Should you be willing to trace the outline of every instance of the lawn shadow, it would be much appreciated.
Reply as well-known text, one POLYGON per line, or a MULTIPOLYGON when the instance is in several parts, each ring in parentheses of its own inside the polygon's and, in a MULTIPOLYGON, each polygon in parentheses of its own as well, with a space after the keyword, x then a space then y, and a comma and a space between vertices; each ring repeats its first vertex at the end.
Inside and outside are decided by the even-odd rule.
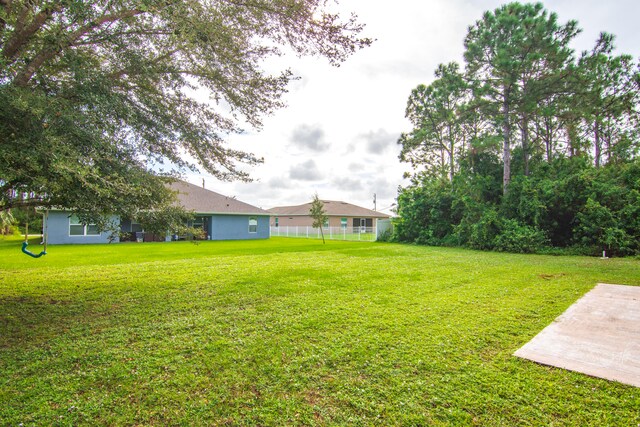
POLYGON ((79 324, 86 323, 92 308, 88 304, 74 300, 56 299, 49 296, 22 296, 0 296, 0 348, 7 349, 22 348, 42 345, 66 333, 79 324))

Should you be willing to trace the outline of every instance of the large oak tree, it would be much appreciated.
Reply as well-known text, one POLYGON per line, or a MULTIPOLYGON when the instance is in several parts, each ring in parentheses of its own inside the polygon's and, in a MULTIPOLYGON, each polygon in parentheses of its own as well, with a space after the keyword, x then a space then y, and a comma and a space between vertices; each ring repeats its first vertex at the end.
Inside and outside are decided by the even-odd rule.
POLYGON ((267 75, 260 66, 265 58, 293 50, 298 55, 320 55, 337 65, 356 50, 369 44, 371 40, 358 36, 362 29, 354 14, 344 19, 329 12, 326 0, 55 0, 0 0, 0 211, 19 205, 64 206, 95 215, 106 212, 128 214, 163 203, 168 196, 160 174, 152 166, 165 162, 170 170, 199 167, 221 179, 250 179, 238 166, 261 161, 251 154, 226 147, 225 138, 245 125, 260 128, 262 118, 284 104, 281 97, 293 76, 287 69, 278 75, 267 75))

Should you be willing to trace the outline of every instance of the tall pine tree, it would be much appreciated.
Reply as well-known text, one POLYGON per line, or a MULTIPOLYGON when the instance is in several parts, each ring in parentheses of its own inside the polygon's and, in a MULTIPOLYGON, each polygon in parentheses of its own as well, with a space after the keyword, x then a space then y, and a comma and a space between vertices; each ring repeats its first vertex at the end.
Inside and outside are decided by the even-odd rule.
POLYGON ((544 86, 536 83, 552 79, 557 79, 561 74, 558 68, 567 62, 573 53, 568 45, 578 32, 577 24, 574 20, 560 26, 554 13, 548 14, 541 3, 531 4, 510 3, 497 9, 493 12, 486 12, 483 18, 470 27, 464 43, 468 78, 474 83, 475 97, 484 100, 484 113, 491 118, 496 127, 501 130, 502 137, 503 181, 503 193, 507 193, 511 177, 511 152, 515 136, 516 124, 521 125, 525 156, 528 150, 529 124, 532 111, 538 100, 546 97, 544 86))

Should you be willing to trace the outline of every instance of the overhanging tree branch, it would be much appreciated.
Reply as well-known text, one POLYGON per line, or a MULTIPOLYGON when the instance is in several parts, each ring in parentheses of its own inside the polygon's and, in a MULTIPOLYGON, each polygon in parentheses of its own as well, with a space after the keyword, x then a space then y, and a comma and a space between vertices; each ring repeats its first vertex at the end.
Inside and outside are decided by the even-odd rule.
POLYGON ((35 15, 32 21, 25 26, 25 20, 28 14, 32 10, 28 7, 30 2, 26 2, 23 7, 22 11, 18 17, 17 22, 16 29, 12 36, 7 42, 3 48, 1 54, 12 63, 20 53, 29 43, 34 35, 53 17, 54 13, 60 10, 62 6, 60 2, 55 2, 51 4, 47 4, 42 10, 35 15))
POLYGON ((13 80, 14 85, 20 87, 25 87, 34 75, 43 65, 46 62, 53 59, 70 46, 77 40, 92 30, 99 27, 105 23, 114 22, 141 14, 146 12, 140 10, 127 10, 115 14, 107 15, 95 20, 84 26, 66 35, 55 45, 51 46, 47 46, 34 56, 34 58, 17 74, 13 80))

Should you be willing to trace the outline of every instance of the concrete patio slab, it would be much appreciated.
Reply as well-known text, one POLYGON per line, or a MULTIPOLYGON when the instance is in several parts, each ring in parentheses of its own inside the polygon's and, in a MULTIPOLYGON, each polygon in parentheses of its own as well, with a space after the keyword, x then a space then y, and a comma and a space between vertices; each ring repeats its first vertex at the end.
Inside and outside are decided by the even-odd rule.
POLYGON ((513 354, 516 356, 543 364, 583 373, 592 376, 602 378, 640 387, 640 287, 608 284, 598 284, 525 345, 513 354))

